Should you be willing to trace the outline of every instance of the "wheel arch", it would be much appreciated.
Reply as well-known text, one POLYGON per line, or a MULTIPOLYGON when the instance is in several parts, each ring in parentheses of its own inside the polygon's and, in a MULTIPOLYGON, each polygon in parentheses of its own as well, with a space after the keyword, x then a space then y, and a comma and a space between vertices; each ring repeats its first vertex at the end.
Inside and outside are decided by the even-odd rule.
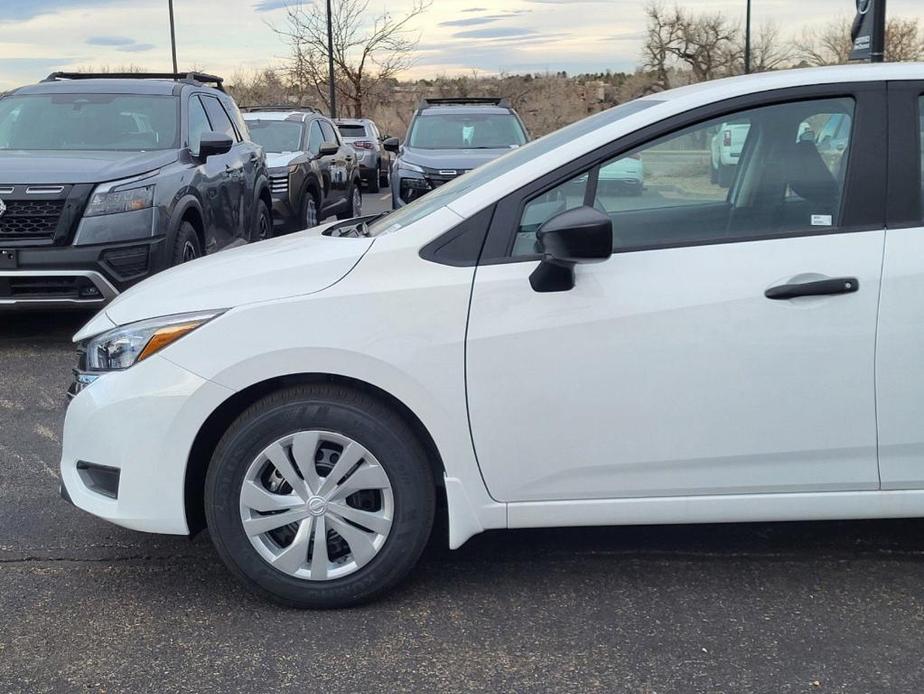
POLYGON ((202 207, 198 199, 192 195, 186 195, 176 206, 170 228, 170 232, 167 247, 172 248, 181 225, 184 221, 192 224, 196 232, 204 254, 207 248, 206 225, 202 207))
POLYGON ((401 400, 379 387, 365 381, 347 376, 324 373, 300 373, 273 377, 253 384, 231 395, 212 412, 199 429, 191 447, 186 467, 184 486, 184 503, 187 524, 191 535, 206 528, 204 508, 204 483, 211 457, 221 437, 235 419, 253 403, 271 393, 290 386, 318 383, 336 383, 360 390, 373 396, 392 407, 412 429, 427 452, 427 456, 436 484, 440 516, 446 517, 445 467, 441 455, 434 439, 419 417, 401 400))

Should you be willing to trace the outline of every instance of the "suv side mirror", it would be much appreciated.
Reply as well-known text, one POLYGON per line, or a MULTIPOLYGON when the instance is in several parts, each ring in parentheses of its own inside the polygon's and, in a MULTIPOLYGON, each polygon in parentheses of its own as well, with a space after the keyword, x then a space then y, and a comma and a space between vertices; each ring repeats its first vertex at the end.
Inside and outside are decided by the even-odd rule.
POLYGON ((537 232, 538 244, 543 254, 543 260, 530 276, 530 284, 536 292, 568 291, 574 287, 574 266, 579 263, 601 262, 610 258, 613 251, 613 238, 612 221, 609 216, 593 207, 583 206, 559 214, 546 221, 537 232))
POLYGON ((232 138, 225 134, 211 131, 203 134, 200 139, 199 148, 199 157, 204 160, 212 156, 220 155, 228 153, 234 144, 232 138))
POLYGON ((400 148, 400 142, 397 138, 389 137, 383 141, 383 146, 386 151, 397 153, 400 148))
POLYGON ((319 156, 327 156, 336 155, 339 151, 340 147, 337 143, 329 142, 323 142, 319 148, 319 156))

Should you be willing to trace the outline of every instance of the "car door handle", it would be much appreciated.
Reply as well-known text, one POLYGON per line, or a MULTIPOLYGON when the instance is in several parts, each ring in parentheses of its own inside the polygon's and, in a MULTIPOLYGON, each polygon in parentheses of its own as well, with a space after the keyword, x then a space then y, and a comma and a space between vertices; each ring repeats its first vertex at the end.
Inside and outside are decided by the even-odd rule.
POLYGON ((765 297, 772 300, 785 300, 799 297, 832 295, 853 293, 859 290, 859 281, 853 277, 842 277, 813 281, 779 285, 766 290, 765 297))

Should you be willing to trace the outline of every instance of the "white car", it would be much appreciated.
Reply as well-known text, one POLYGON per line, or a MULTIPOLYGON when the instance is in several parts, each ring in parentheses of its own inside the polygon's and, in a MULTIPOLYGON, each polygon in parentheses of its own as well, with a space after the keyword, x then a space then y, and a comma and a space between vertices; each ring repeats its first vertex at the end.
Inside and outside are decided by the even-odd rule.
POLYGON ((272 600, 304 608, 348 605, 380 595, 409 573, 426 545, 436 513, 447 513, 450 547, 492 528, 903 517, 924 516, 924 227, 921 203, 920 111, 924 66, 906 63, 775 72, 693 86, 627 103, 523 146, 382 218, 339 223, 208 257, 159 274, 118 297, 76 335, 81 359, 65 424, 61 470, 64 494, 78 507, 129 529, 186 535, 207 525, 222 558, 243 583, 272 600), (595 194, 600 169, 630 153, 677 151, 675 138, 702 143, 729 119, 749 122, 753 144, 728 195, 709 193, 709 156, 684 159, 683 181, 696 195, 623 199, 613 211, 595 194), (844 178, 832 174, 814 143, 796 138, 804 124, 839 115, 852 118, 844 178))
POLYGON ((750 123, 723 123, 712 139, 711 144, 712 168, 712 182, 726 188, 730 186, 734 178, 734 174, 750 129, 750 123))
POLYGON ((631 195, 641 195, 644 190, 644 183, 645 171, 643 162, 637 153, 617 160, 600 169, 598 180, 598 188, 605 192, 624 193, 631 195))

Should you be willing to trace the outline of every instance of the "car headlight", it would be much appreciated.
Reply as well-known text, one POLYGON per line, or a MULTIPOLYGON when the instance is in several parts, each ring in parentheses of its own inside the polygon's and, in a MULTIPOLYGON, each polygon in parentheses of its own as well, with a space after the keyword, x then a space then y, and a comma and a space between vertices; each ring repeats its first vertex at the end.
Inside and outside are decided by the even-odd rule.
POLYGON ((154 184, 123 190, 97 190, 93 195, 83 216, 90 217, 139 210, 153 206, 154 184))
POLYGON ((145 320, 120 326, 89 339, 85 347, 87 371, 109 371, 126 369, 154 354, 221 314, 223 310, 178 314, 145 320))
POLYGON ((399 160, 398 165, 398 169, 412 172, 421 173, 421 174, 425 173, 423 168, 414 164, 407 162, 399 160))

